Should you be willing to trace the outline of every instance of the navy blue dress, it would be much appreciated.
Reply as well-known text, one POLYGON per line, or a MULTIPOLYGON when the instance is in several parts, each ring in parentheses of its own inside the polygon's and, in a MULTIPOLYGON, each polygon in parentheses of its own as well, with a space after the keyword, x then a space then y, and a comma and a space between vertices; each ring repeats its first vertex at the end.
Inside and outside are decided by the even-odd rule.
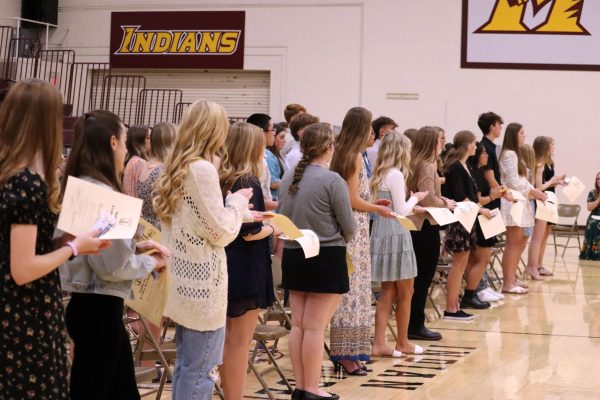
MULTIPOLYGON (((238 317, 250 310, 268 308, 273 304, 274 298, 273 281, 271 267, 271 259, 269 243, 269 237, 254 241, 246 241, 242 237, 257 233, 262 229, 263 223, 243 223, 240 232, 235 240, 225 247, 227 257, 228 277, 228 300, 227 317, 238 317)), ((231 190, 233 192, 243 188, 253 188, 253 195, 250 201, 255 211, 265 211, 264 199, 259 179, 251 175, 247 175, 238 179, 234 184, 231 190)))

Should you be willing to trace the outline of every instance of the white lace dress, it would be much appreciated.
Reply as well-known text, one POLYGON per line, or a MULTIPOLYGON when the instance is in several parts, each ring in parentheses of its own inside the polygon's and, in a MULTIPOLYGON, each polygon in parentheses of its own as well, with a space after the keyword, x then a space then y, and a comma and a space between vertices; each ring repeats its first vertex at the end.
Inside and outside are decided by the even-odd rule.
MULTIPOLYGON (((501 178, 501 182, 509 189, 515 190, 523 195, 527 200, 530 191, 534 187, 525 176, 518 175, 518 159, 517 155, 514 151, 508 150, 503 152, 500 158, 499 163, 501 178)), ((534 215, 530 200, 524 201, 524 207, 521 226, 517 224, 511 215, 511 210, 513 203, 501 198, 501 214, 506 226, 520 226, 524 228, 534 226, 534 215)))

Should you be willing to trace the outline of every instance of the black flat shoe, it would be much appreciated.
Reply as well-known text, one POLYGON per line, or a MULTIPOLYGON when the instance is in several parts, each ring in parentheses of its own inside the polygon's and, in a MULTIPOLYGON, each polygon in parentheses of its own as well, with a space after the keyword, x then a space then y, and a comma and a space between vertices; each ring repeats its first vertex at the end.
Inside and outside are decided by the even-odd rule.
POLYGON ((417 330, 408 330, 408 338, 411 340, 420 340, 433 341, 437 341, 442 339, 442 335, 440 333, 431 331, 427 327, 423 326, 417 330))
POLYGON ((305 391, 298 389, 295 388, 292 393, 291 396, 291 400, 302 400, 304 397, 305 391))
POLYGON ((304 397, 301 399, 308 400, 339 400, 340 396, 334 393, 328 393, 332 396, 321 396, 308 392, 304 391, 304 397))
POLYGON ((352 371, 348 371, 344 365, 342 363, 333 361, 333 364, 335 373, 339 373, 343 370, 344 373, 351 376, 366 376, 367 372, 360 367, 358 367, 352 371))

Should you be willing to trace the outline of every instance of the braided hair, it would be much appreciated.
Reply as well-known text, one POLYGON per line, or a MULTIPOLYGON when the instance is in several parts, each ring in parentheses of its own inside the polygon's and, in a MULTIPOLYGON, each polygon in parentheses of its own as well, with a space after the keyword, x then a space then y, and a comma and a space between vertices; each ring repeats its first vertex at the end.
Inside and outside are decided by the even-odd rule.
POLYGON ((305 127, 301 142, 301 149, 303 156, 295 168, 294 173, 294 177, 292 182, 288 189, 289 194, 293 194, 297 192, 299 188, 299 184, 302 178, 305 169, 308 164, 322 155, 326 152, 329 146, 333 144, 334 139, 332 130, 330 125, 326 123, 315 123, 305 127))

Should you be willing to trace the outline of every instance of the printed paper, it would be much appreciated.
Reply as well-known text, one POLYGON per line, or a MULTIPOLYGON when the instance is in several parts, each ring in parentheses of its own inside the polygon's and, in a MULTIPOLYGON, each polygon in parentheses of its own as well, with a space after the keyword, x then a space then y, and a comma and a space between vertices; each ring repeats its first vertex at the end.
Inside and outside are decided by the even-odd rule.
POLYGON ((456 222, 458 222, 458 220, 454 214, 447 208, 427 207, 424 209, 433 217, 437 224, 441 226, 456 222))
POLYGON ((568 183, 562 189, 563 194, 568 198, 570 202, 575 202, 580 195, 585 191, 585 186, 577 177, 573 176, 572 178, 567 179, 568 183))
POLYGON ((558 201, 556 194, 550 191, 546 191, 547 199, 545 202, 540 201, 536 199, 536 211, 535 218, 537 219, 546 221, 554 223, 558 223, 558 211, 557 207, 558 201))
POLYGON ((454 215, 464 228, 470 233, 477 218, 480 207, 479 205, 473 202, 469 201, 463 202, 457 202, 456 206, 454 210, 454 215))
POLYGON ((108 214, 114 218, 116 224, 100 237, 104 239, 131 239, 136 232, 143 202, 139 199, 108 189, 69 175, 68 179, 60 215, 58 221, 57 228, 63 231, 76 236, 91 231, 101 217, 108 214))
POLYGON ((482 215, 478 216, 479 223, 483 234, 486 239, 496 236, 506 231, 505 225, 501 215, 498 208, 490 211, 494 214, 493 218, 489 219, 482 215))

